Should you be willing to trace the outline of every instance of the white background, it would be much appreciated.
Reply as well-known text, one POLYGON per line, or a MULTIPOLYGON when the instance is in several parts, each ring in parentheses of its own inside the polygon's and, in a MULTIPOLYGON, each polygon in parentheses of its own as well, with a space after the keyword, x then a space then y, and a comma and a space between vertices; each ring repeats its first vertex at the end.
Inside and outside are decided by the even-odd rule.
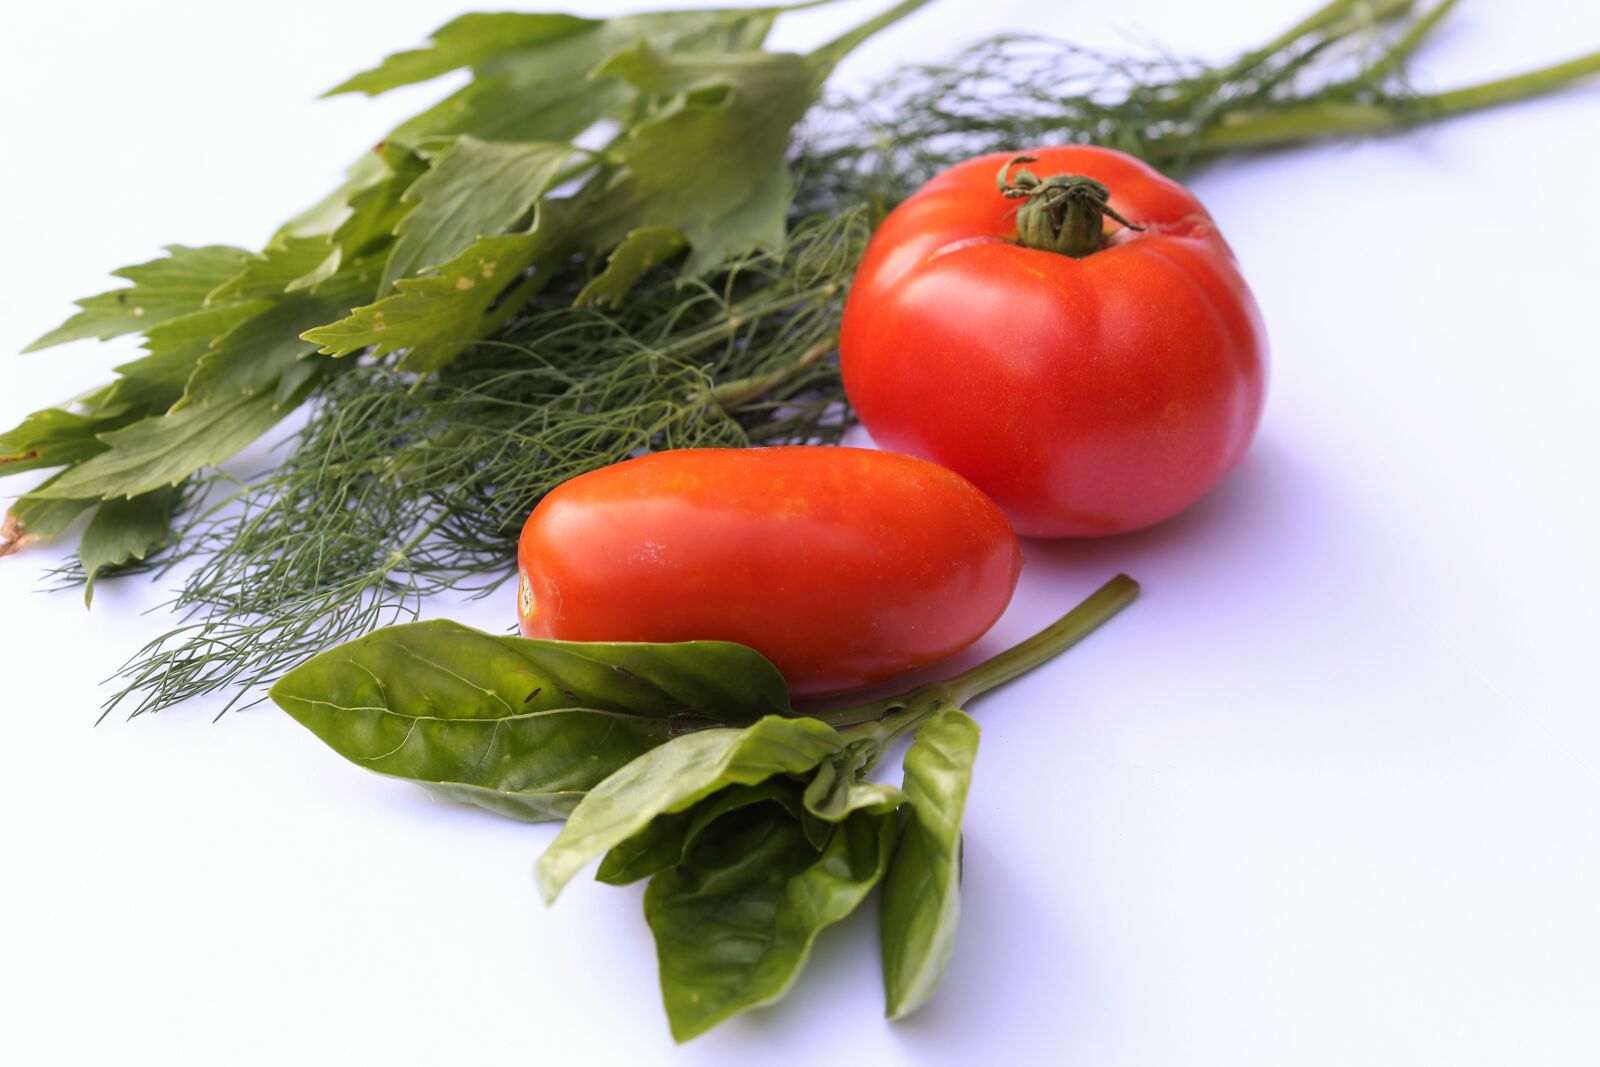
MULTIPOLYGON (((1143 534, 1094 543, 1032 543, 1016 602, 979 651, 991 653, 1047 622, 1118 569, 1142 579, 1145 598, 1086 645, 974 707, 986 730, 968 821, 964 918, 950 974, 934 1002, 902 1025, 883 1022, 871 911, 828 933, 788 1001, 675 1050, 666 1034, 638 892, 578 883, 548 912, 536 899, 528 869, 553 832, 454 807, 346 764, 271 706, 212 722, 208 704, 93 728, 105 675, 169 620, 137 614, 162 599, 143 579, 105 585, 88 614, 77 596, 36 593, 55 546, 0 562, 0 1058, 12 1063, 1080 1064, 1592 1064, 1600 1061, 1600 690, 1595 679, 1600 366, 1594 326, 1600 268, 1600 86, 1403 136, 1224 162, 1193 181, 1243 260, 1271 328, 1275 373, 1260 439, 1235 476, 1187 516, 1143 534)), ((259 244, 279 221, 321 196, 351 157, 442 88, 313 103, 315 93, 458 13, 462 1, 28 4, 0 1, 0 353, 12 353, 67 315, 70 299, 109 287, 105 272, 173 242, 259 244)), ((1029 27, 1116 48, 1141 40, 1214 56, 1264 39, 1306 12, 1313 0, 943 0, 861 52, 842 75, 856 81, 903 58, 935 58, 986 29, 1029 27)), ((1590 0, 1465 0, 1419 68, 1421 85, 1445 87, 1600 48, 1600 9, 1590 0)), ((70 346, 0 363, 0 424, 94 384, 136 349, 131 339, 70 346)), ((777 41, 808 46, 873 9, 855 3, 794 18, 777 41)), ((437 610, 492 629, 511 619, 510 589, 499 602, 437 610)))

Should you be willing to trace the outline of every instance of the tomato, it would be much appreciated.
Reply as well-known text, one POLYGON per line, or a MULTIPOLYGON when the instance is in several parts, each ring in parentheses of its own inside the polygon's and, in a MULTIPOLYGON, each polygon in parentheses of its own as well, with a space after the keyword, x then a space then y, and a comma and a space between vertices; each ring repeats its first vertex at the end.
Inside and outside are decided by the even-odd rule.
POLYGON ((1087 536, 1134 530, 1177 514, 1217 484, 1242 458, 1260 420, 1267 372, 1267 343, 1258 309, 1229 247, 1200 203, 1182 187, 1126 154, 1090 146, 1039 149, 1023 162, 1003 154, 984 156, 947 169, 892 212, 872 238, 847 300, 840 341, 845 390, 878 445, 934 460, 964 475, 996 500, 1022 535, 1087 536))
POLYGON ((792 446, 755 449, 690 449, 646 455, 576 477, 551 491, 530 514, 519 541, 519 615, 524 635, 575 640, 636 641, 728 640, 750 645, 774 661, 796 696, 814 696, 870 685, 953 654, 983 635, 1008 604, 1022 563, 1017 539, 997 506, 963 478, 941 467, 907 456, 856 448, 792 446))

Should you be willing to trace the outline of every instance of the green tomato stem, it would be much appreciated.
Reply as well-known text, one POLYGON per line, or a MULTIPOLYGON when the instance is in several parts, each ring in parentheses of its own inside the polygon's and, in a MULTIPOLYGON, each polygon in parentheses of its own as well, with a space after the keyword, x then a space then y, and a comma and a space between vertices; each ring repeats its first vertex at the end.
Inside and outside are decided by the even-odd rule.
POLYGON ((1126 575, 1117 575, 1052 625, 1015 646, 946 681, 919 687, 894 697, 811 716, 840 728, 850 728, 851 743, 865 747, 864 768, 870 768, 892 741, 944 707, 963 707, 975 698, 1027 672, 1073 647, 1136 599, 1140 586, 1126 575))

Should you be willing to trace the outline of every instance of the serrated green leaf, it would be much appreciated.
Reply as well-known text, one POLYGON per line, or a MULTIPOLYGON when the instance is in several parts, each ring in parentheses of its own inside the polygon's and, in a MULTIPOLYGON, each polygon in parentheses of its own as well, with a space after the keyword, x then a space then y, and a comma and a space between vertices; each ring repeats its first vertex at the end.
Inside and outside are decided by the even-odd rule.
POLYGON ((803 967, 818 933, 852 913, 882 877, 894 842, 894 818, 857 813, 836 828, 819 854, 796 821, 785 816, 752 819, 728 833, 697 844, 681 864, 653 876, 645 895, 645 914, 656 940, 662 994, 674 1039, 685 1042, 740 1012, 778 1000, 789 989, 803 967))
POLYGON ((101 573, 136 560, 144 560, 150 552, 167 543, 171 534, 171 518, 179 495, 176 487, 166 487, 130 498, 105 501, 96 511, 85 530, 79 546, 79 556, 85 579, 85 605, 92 603, 95 580, 101 573))
POLYGON ((610 248, 640 226, 670 226, 683 234, 691 249, 685 270, 696 275, 730 256, 781 241, 792 181, 785 162, 790 133, 817 91, 817 68, 808 58, 792 54, 756 52, 740 54, 681 56, 661 53, 643 43, 610 57, 595 74, 621 77, 643 91, 667 98, 662 115, 637 125, 615 153, 627 169, 627 178, 594 206, 591 223, 597 247, 610 248))
POLYGON ((105 498, 136 495, 177 483, 198 470, 224 461, 274 426, 287 412, 289 406, 280 406, 272 393, 250 396, 241 394, 193 404, 177 412, 147 418, 101 436, 107 450, 68 470, 50 484, 33 491, 35 496, 60 498, 105 498))
POLYGON ((978 723, 959 709, 945 709, 921 724, 906 757, 904 790, 910 799, 909 816, 885 880, 881 920, 882 958, 888 1017, 898 1019, 914 1011, 931 997, 944 973, 953 947, 959 913, 961 826, 979 741, 978 723))
POLYGON ((206 295, 205 305, 214 307, 236 302, 279 299, 290 284, 318 267, 332 250, 332 240, 329 235, 310 237, 279 237, 264 252, 249 254, 240 269, 206 295))
POLYGON ((480 238, 501 235, 526 217, 574 150, 568 145, 557 143, 488 143, 463 134, 404 194, 403 200, 415 208, 399 222, 380 291, 386 291, 395 280, 450 261, 480 238))
POLYGON ((481 320, 497 296, 548 247, 537 227, 533 232, 480 239, 465 251, 425 277, 398 280, 394 294, 365 307, 359 307, 344 319, 306 331, 301 336, 328 355, 344 356, 370 349, 377 356, 403 349, 409 350, 402 365, 407 369, 426 373, 446 364, 482 335, 481 320))
POLYGON ((288 674, 271 689, 272 700, 347 759, 379 773, 416 781, 436 791, 519 819, 547 819, 563 817, 586 791, 635 758, 692 724, 747 721, 787 705, 787 688, 771 663, 747 647, 719 641, 661 645, 578 643, 493 636, 441 620, 390 627, 321 654, 288 674))
POLYGON ((658 12, 614 18, 593 24, 589 30, 500 50, 471 62, 475 80, 437 105, 402 124, 389 134, 389 139, 416 144, 430 138, 467 134, 489 141, 569 141, 602 119, 632 120, 639 93, 621 79, 591 77, 591 72, 610 56, 643 41, 662 51, 693 50, 744 51, 760 47, 778 12, 769 9, 658 12))
POLYGON ((523 49, 585 32, 598 24, 591 20, 563 14, 470 13, 451 20, 431 35, 430 46, 389 55, 376 68, 357 74, 324 94, 359 93, 374 96, 401 86, 430 80, 456 69, 473 66, 509 50, 523 49))
POLYGON ((398 225, 416 206, 404 199, 405 193, 428 169, 427 159, 404 145, 390 141, 379 147, 376 154, 387 170, 381 179, 355 192, 348 200, 349 212, 333 232, 334 243, 345 257, 353 258, 375 252, 392 242, 398 225))
POLYGON ((103 340, 150 327, 201 307, 208 293, 237 273, 248 251, 227 246, 190 247, 175 245, 167 247, 168 256, 111 272, 134 284, 78 301, 81 311, 25 348, 28 353, 72 340, 93 337, 103 340))
POLYGON ((97 435, 125 424, 138 416, 119 406, 102 413, 78 413, 59 408, 42 409, 27 416, 20 424, 0 435, 0 476, 81 462, 107 450, 97 435))
POLYGON ((644 273, 652 267, 669 260, 681 252, 687 244, 683 235, 676 228, 656 226, 632 230, 610 255, 606 269, 586 285, 575 300, 578 305, 616 306, 624 300, 644 273))
MULTIPOLYGON (((0 524, 0 557, 10 555, 30 543, 59 536, 80 514, 100 503, 97 499, 61 500, 39 497, 36 490, 13 501, 0 524)), ((48 486, 54 477, 38 488, 48 486)))
POLYGON ((145 415, 160 414, 179 402, 199 360, 209 351, 213 340, 225 335, 247 320, 270 309, 270 301, 261 300, 203 309, 173 319, 148 330, 143 346, 149 354, 114 368, 119 377, 110 386, 107 402, 126 404, 145 415))
POLYGON ((721 789, 736 785, 755 785, 777 775, 800 774, 813 770, 822 760, 844 747, 837 730, 813 719, 769 716, 742 730, 712 729, 681 736, 626 765, 591 791, 535 866, 536 879, 547 903, 553 901, 564 885, 584 866, 646 828, 658 816, 684 811, 721 789))
POLYGON ((303 332, 348 314, 353 305, 372 295, 378 269, 372 261, 358 261, 308 290, 279 294, 275 302, 264 304, 265 310, 247 317, 215 339, 198 359, 180 402, 171 410, 180 412, 193 403, 243 394, 272 393, 277 403, 285 403, 310 377, 330 369, 306 358, 314 353, 317 346, 300 338, 303 332))

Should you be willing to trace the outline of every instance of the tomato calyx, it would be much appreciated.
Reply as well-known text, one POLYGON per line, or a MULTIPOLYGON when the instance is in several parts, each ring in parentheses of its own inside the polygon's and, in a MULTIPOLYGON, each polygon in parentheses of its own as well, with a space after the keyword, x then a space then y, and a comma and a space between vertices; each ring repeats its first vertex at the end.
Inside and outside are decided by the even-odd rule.
POLYGON ((1142 231, 1144 227, 1133 224, 1109 206, 1109 190, 1104 184, 1083 174, 1057 174, 1041 179, 1030 170, 1020 169, 1012 176, 1013 168, 1039 161, 1035 156, 1018 155, 1004 163, 997 174, 997 187, 1006 198, 1026 200, 1017 213, 1018 241, 1024 247, 1057 253, 1080 259, 1102 249, 1104 219, 1107 215, 1130 230, 1142 231))

